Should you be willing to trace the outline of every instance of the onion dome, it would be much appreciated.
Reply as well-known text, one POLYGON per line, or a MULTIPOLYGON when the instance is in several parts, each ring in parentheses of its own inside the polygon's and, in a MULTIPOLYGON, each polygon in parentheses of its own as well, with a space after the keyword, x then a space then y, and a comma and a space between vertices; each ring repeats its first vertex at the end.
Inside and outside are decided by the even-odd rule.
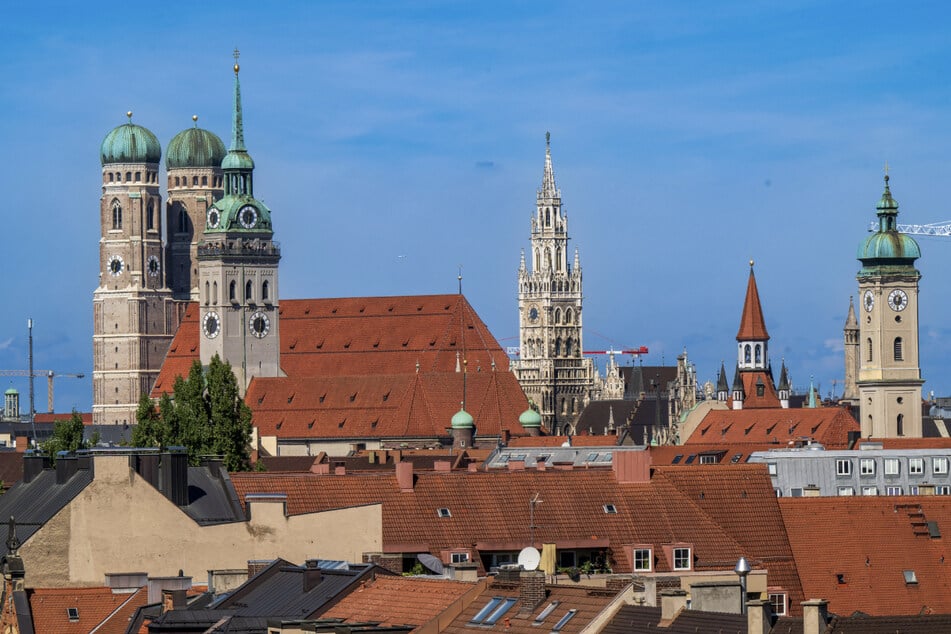
MULTIPOLYGON (((219 168, 226 153, 226 149, 220 137, 209 131, 197 127, 197 122, 194 127, 182 131, 172 138, 167 147, 166 156, 166 164, 169 169, 182 168, 201 168, 210 167, 219 168)), ((193 116, 193 120, 197 121, 197 116, 193 116)))
POLYGON ((897 228, 898 202, 892 198, 888 183, 889 177, 885 175, 885 191, 877 206, 878 229, 864 240, 858 249, 857 258, 863 263, 863 272, 870 273, 880 267, 912 267, 914 261, 921 257, 920 249, 916 241, 908 235, 899 232, 897 228))
POLYGON ((11 387, 5 391, 5 395, 18 395, 18 391, 16 389, 11 387))
POLYGON ((474 426, 474 420, 472 416, 462 408, 455 414, 454 414, 451 420, 451 429, 472 429, 474 426))
POLYGON ((540 414, 530 407, 519 416, 519 422, 523 428, 540 428, 542 420, 540 414))
POLYGON ((131 122, 132 112, 127 113, 129 122, 115 128, 107 134, 101 145, 100 156, 102 165, 117 163, 158 163, 161 158, 161 146, 156 136, 149 130, 131 122))

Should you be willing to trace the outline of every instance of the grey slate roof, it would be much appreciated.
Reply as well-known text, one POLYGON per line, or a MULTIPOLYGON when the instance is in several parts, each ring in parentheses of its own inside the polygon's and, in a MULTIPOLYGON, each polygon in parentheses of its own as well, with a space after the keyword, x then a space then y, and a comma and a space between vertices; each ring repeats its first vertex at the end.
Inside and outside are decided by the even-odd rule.
MULTIPOLYGON (((56 472, 48 469, 43 471, 28 483, 21 481, 0 497, 0 517, 6 519, 12 516, 15 520, 17 537, 24 543, 87 486, 93 481, 92 471, 88 469, 79 469, 65 484, 56 484, 56 472)), ((0 552, 7 553, 8 524, 5 520, 0 527, 0 552)))

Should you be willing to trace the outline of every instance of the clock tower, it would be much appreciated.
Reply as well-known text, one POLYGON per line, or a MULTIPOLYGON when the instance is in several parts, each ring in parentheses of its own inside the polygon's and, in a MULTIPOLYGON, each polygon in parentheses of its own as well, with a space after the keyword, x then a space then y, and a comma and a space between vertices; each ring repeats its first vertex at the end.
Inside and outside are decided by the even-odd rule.
POLYGON ((537 191, 536 207, 531 223, 531 249, 528 266, 523 251, 518 273, 520 357, 512 367, 523 389, 541 416, 543 425, 551 433, 561 434, 576 433, 575 424, 581 411, 591 398, 596 379, 593 361, 583 357, 582 334, 582 276, 579 256, 576 249, 572 265, 568 260, 567 215, 563 212, 560 192, 556 187, 550 151, 550 134, 546 134, 546 152, 542 187, 537 191))
POLYGON ((134 424, 137 405, 141 394, 149 392, 158 374, 180 318, 180 305, 174 302, 165 277, 162 237, 162 201, 159 189, 159 166, 161 147, 153 132, 132 122, 132 112, 127 112, 129 121, 109 132, 101 144, 102 184, 99 219, 101 224, 99 283, 93 295, 94 320, 93 419, 94 424, 134 424))
POLYGON ((857 275, 860 302, 859 341, 860 362, 857 385, 860 402, 861 430, 864 438, 922 437, 921 377, 919 363, 918 318, 918 284, 921 277, 913 262, 920 257, 920 249, 914 239, 897 231, 898 204, 891 195, 886 173, 884 193, 877 206, 878 228, 860 244, 857 257, 863 265, 857 275))
POLYGON ((207 207, 203 238, 197 247, 200 314, 200 356, 202 365, 207 365, 216 353, 231 364, 243 394, 253 376, 280 377, 278 266, 280 255, 279 245, 274 241, 270 210, 253 195, 253 161, 247 151, 244 141, 238 65, 236 51, 231 145, 221 165, 224 182, 224 196, 207 207))

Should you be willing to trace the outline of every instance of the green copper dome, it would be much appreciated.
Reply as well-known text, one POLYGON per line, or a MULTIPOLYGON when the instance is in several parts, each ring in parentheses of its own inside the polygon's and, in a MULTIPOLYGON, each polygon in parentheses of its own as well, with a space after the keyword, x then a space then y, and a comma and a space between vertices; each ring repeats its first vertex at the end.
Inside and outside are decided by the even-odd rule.
POLYGON ((232 150, 227 153, 221 163, 222 170, 254 170, 254 161, 246 151, 240 151, 232 150))
POLYGON ((219 167, 226 153, 225 147, 221 139, 212 132, 196 127, 184 130, 171 139, 168 145, 166 155, 166 164, 169 169, 184 168, 219 167))
POLYGON ((872 274, 884 267, 889 269, 902 268, 913 268, 913 262, 921 256, 920 249, 916 241, 908 235, 899 232, 897 228, 898 202, 892 198, 888 184, 888 178, 886 174, 884 192, 877 206, 877 214, 879 221, 878 229, 867 237, 859 246, 857 257, 863 264, 862 272, 872 274))
POLYGON ((18 395, 18 391, 16 389, 11 387, 5 391, 5 395, 18 395))
POLYGON ((161 158, 161 146, 157 138, 150 130, 135 124, 131 123, 131 113, 129 113, 130 121, 115 128, 107 134, 101 145, 100 156, 102 165, 114 163, 158 163, 161 158))
POLYGON ((451 429, 471 429, 474 425, 474 419, 470 414, 463 409, 461 409, 451 418, 451 429))
POLYGON ((540 428, 542 420, 540 414, 533 409, 529 408, 519 416, 519 421, 523 428, 540 428))

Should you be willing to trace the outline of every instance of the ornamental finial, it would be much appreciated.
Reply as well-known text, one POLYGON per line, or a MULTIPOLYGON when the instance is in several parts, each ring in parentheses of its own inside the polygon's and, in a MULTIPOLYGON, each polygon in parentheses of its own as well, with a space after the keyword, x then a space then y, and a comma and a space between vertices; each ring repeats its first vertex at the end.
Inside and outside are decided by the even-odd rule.
POLYGON ((550 146, 550 131, 546 131, 546 146, 550 146))
POLYGON ((752 259, 749 260, 749 265, 751 269, 754 267, 754 260, 752 259))
POLYGON ((238 48, 235 48, 233 54, 235 61, 234 67, 233 67, 235 74, 238 74, 240 67, 238 63, 238 60, 240 56, 240 52, 238 48))
POLYGON ((194 123, 196 128, 197 128, 197 125, 198 115, 196 114, 191 116, 194 123))
POLYGON ((133 114, 133 112, 130 110, 126 112, 126 115, 129 120, 130 125, 133 114))

